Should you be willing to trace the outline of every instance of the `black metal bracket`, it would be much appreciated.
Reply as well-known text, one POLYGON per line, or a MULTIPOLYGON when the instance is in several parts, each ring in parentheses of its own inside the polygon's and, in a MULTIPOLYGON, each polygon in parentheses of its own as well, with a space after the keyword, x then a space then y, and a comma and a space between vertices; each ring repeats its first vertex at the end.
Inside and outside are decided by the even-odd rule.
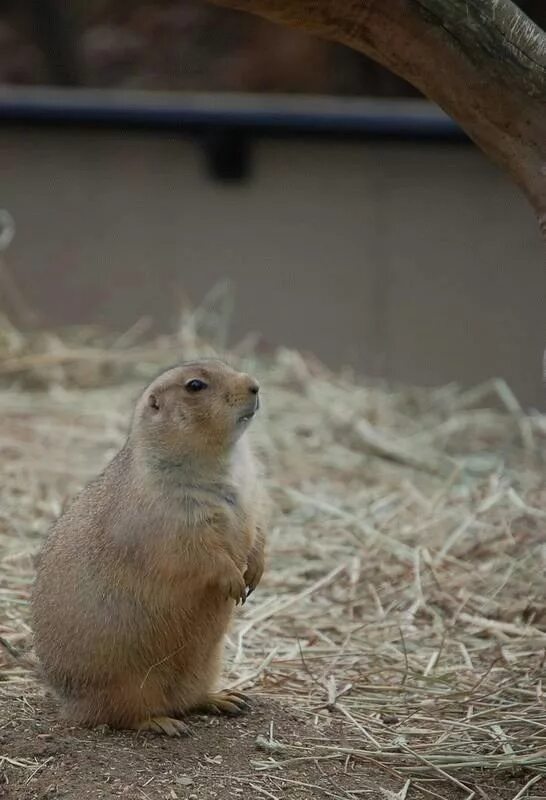
POLYGON ((242 182, 249 178, 251 171, 251 156, 252 144, 250 135, 239 128, 225 127, 214 127, 205 130, 199 140, 205 158, 207 172, 212 179, 223 182, 236 183, 242 182))

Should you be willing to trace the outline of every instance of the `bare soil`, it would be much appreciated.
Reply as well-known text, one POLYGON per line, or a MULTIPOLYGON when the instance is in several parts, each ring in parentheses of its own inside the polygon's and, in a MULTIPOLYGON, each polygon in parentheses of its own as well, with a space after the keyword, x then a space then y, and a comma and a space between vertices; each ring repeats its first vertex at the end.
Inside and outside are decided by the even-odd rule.
MULTIPOLYGON (((195 716, 191 721, 192 737, 181 739, 103 729, 82 730, 60 719, 54 701, 30 690, 15 696, 0 696, 0 799, 8 800, 107 800, 118 798, 149 800, 216 800, 266 798, 288 800, 307 798, 357 798, 397 800, 401 798, 436 797, 452 800, 469 796, 454 785, 441 786, 436 781, 430 792, 411 787, 403 794, 403 782, 367 765, 346 762, 342 757, 330 760, 282 761, 279 768, 262 769, 261 765, 277 756, 259 747, 260 736, 268 740, 271 734, 276 742, 316 739, 316 730, 302 717, 277 703, 255 700, 250 714, 237 718, 195 716)), ((494 800, 512 799, 525 783, 525 777, 521 775, 499 783, 483 776, 471 776, 468 782, 478 787, 476 797, 494 800)), ((546 779, 524 795, 528 800, 546 798, 546 779)), ((332 720, 332 736, 338 738, 341 732, 332 720)))
POLYGON ((258 591, 236 614, 226 644, 223 683, 257 696, 253 709, 243 718, 193 717, 193 737, 177 741, 148 734, 77 729, 59 718, 57 707, 13 652, 32 654, 29 603, 35 556, 51 522, 85 482, 100 470, 124 440, 128 410, 140 388, 142 364, 152 374, 186 354, 212 355, 205 345, 196 353, 194 326, 184 323, 180 335, 130 347, 85 332, 57 341, 50 334, 7 341, 0 391, 0 634, 9 645, 0 650, 0 797, 4 800, 105 800, 109 798, 188 800, 329 798, 336 800, 546 800, 546 763, 544 535, 546 418, 514 412, 509 386, 497 380, 467 392, 454 386, 431 390, 390 390, 329 373, 313 359, 282 350, 259 368, 267 401, 262 426, 256 421, 255 444, 264 460, 276 514, 269 532, 269 564, 258 591), (493 394, 508 411, 485 406, 493 394), (12 382, 22 369, 24 378, 19 388, 12 382), (52 369, 58 357, 69 366, 52 369))

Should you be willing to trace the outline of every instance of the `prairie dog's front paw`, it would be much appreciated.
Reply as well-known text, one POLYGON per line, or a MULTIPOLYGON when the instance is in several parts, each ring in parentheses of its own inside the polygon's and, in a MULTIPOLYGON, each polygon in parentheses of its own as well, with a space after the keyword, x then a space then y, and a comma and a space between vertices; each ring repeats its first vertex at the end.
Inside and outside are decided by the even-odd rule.
POLYGON ((223 576, 220 582, 221 591, 225 593, 226 599, 230 598, 235 600, 236 606, 240 602, 244 604, 246 597, 246 583, 242 574, 242 573, 234 568, 234 569, 227 574, 223 576))
POLYGON ((244 576, 245 583, 248 588, 248 596, 255 590, 261 579, 264 569, 263 559, 250 559, 246 570, 244 576))

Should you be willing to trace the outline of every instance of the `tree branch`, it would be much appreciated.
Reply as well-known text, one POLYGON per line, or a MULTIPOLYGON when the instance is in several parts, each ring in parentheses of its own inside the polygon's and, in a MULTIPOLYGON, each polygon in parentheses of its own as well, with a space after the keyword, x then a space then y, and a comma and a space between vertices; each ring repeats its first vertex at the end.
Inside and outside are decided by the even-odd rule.
POLYGON ((218 4, 252 12, 269 19, 349 46, 371 57, 414 85, 451 115, 487 155, 506 169, 527 195, 537 214, 542 232, 546 237, 546 35, 509 0, 215 0, 218 4))

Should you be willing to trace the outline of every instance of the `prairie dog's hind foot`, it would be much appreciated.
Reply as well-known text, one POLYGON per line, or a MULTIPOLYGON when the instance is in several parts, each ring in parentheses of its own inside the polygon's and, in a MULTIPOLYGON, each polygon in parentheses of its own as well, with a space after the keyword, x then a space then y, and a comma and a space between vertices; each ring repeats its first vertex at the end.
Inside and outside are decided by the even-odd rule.
POLYGON ((191 735, 191 731, 188 725, 181 720, 166 716, 157 716, 146 719, 142 722, 135 725, 135 729, 142 732, 150 732, 158 734, 166 735, 170 737, 181 737, 191 735))
POLYGON ((251 708, 251 701, 247 696, 240 692, 226 690, 219 692, 209 694, 204 702, 196 710, 205 713, 218 714, 224 714, 232 716, 236 716, 244 713, 251 708))

